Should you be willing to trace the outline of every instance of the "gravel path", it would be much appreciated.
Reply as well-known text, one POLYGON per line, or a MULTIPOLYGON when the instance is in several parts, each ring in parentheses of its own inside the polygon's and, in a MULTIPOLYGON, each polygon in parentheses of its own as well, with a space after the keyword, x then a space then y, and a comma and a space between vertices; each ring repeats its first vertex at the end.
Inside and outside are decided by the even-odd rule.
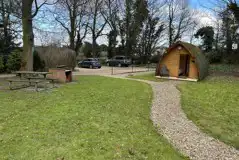
MULTIPOLYGON (((158 83, 144 80, 138 80, 148 83, 153 87, 154 97, 151 112, 151 118, 154 124, 158 128, 158 132, 168 139, 169 142, 176 148, 185 155, 194 160, 239 160, 239 151, 234 148, 227 145, 222 142, 211 137, 204 133, 202 133, 196 125, 186 117, 185 113, 182 111, 180 103, 180 92, 176 89, 176 85, 181 82, 176 81, 172 81, 162 82, 158 83)), ((118 78, 124 78, 122 76, 118 78)))

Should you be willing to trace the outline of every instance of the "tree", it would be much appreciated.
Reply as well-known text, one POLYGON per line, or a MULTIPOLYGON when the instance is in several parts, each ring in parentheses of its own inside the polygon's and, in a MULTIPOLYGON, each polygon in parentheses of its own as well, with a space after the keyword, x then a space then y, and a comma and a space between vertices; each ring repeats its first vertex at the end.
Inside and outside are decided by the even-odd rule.
POLYGON ((105 20, 109 26, 111 30, 110 31, 107 35, 108 41, 108 58, 112 58, 115 54, 115 51, 117 43, 118 29, 119 31, 117 23, 119 20, 119 16, 118 14, 119 10, 119 6, 117 2, 117 0, 106 0, 106 5, 108 9, 106 12, 106 15, 104 15, 105 19, 105 20))
POLYGON ((117 42, 117 38, 116 40, 117 36, 117 30, 113 30, 115 29, 111 30, 107 36, 108 38, 108 49, 107 50, 108 54, 108 58, 112 58, 115 54, 115 49, 117 42))
POLYGON ((87 5, 88 5, 87 0, 80 0, 82 1, 76 0, 59 0, 57 4, 56 6, 55 4, 55 10, 53 13, 56 21, 65 29, 67 33, 69 38, 70 46, 69 46, 73 51, 74 49, 77 55, 81 47, 84 39, 86 37, 88 24, 87 20, 88 20, 86 13, 86 9, 87 5))
POLYGON ((104 29, 107 24, 107 21, 106 21, 104 16, 106 8, 105 1, 103 0, 90 0, 89 3, 89 24, 88 26, 91 32, 92 40, 92 49, 93 57, 96 57, 97 51, 97 39, 104 34, 102 33, 104 29))
POLYGON ((125 0, 124 7, 122 7, 121 11, 122 15, 120 15, 118 20, 119 30, 119 34, 121 38, 121 48, 124 48, 125 55, 130 56, 136 51, 136 49, 140 33, 141 33, 143 26, 143 24, 147 19, 149 11, 148 10, 148 4, 146 0, 125 0))
MULTIPOLYGON (((84 45, 82 47, 82 51, 84 54, 84 56, 89 57, 87 58, 93 57, 93 48, 91 43, 89 42, 84 42, 84 45)), ((95 56, 98 57, 99 55, 100 48, 98 44, 96 44, 96 52, 95 56)))
POLYGON ((228 55, 232 53, 232 49, 233 39, 235 38, 233 38, 236 32, 236 28, 238 28, 238 25, 235 25, 235 21, 234 17, 228 9, 225 9, 224 11, 220 13, 220 14, 222 21, 222 25, 221 30, 223 38, 224 44, 223 46, 226 45, 226 52, 228 55))
POLYGON ((149 13, 146 21, 144 22, 142 30, 140 35, 138 47, 138 51, 141 58, 141 62, 144 63, 146 63, 149 59, 154 51, 162 35, 165 28, 164 29, 164 24, 160 18, 162 18, 161 10, 163 5, 162 3, 158 3, 158 2, 154 0, 150 0, 149 2, 148 0, 149 12, 149 13))
POLYGON ((166 0, 166 5, 168 9, 168 33, 169 45, 171 45, 180 39, 181 39, 182 35, 189 29, 194 22, 193 22, 192 18, 192 14, 188 7, 188 5, 186 0, 166 0))
POLYGON ((203 45, 202 45, 206 52, 211 51, 213 47, 214 37, 214 31, 213 27, 209 26, 205 26, 207 27, 203 27, 198 30, 195 35, 196 39, 197 38, 201 37, 203 40, 203 45))
POLYGON ((21 5, 19 3, 19 6, 21 6, 22 22, 23 40, 23 48, 22 59, 21 70, 27 70, 32 71, 33 69, 33 51, 34 41, 33 26, 32 22, 34 17, 36 16, 39 10, 46 2, 45 0, 40 6, 37 1, 38 0, 22 0, 21 5), (32 7, 35 6, 35 10, 32 14, 32 7))
POLYGON ((239 7, 237 2, 235 1, 237 0, 228 0, 227 5, 228 3, 228 8, 231 10, 235 17, 237 21, 238 24, 239 22, 239 7))
POLYGON ((43 5, 47 4, 48 5, 53 4, 56 2, 50 3, 48 3, 47 0, 45 0, 40 4, 39 5, 37 0, 20 0, 15 3, 19 6, 21 6, 21 16, 22 24, 23 42, 23 46, 22 59, 21 70, 27 70, 32 71, 33 69, 33 52, 34 42, 33 23, 33 19, 37 14, 40 9, 43 5), (34 10, 31 9, 34 8, 34 10))
MULTIPOLYGON (((18 37, 18 31, 15 27, 17 22, 18 22, 16 18, 13 14, 13 0, 0 0, 0 24, 2 24, 0 32, 0 53, 7 55, 12 52, 13 49, 19 46, 19 43, 15 43, 15 41, 18 37)), ((5 61, 5 58, 4 59, 5 61)))

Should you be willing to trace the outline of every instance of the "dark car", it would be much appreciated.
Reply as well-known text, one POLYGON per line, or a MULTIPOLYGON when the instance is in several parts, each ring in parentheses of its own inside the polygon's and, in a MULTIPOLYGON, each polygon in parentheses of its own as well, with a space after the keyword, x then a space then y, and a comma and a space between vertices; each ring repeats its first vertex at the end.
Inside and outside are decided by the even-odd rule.
POLYGON ((85 59, 78 63, 78 67, 87 68, 101 68, 101 65, 99 61, 95 58, 88 58, 86 59, 85 59))
POLYGON ((117 56, 113 57, 112 59, 110 59, 106 62, 108 66, 114 66, 123 67, 121 66, 128 67, 131 63, 131 61, 128 57, 124 56, 117 56))

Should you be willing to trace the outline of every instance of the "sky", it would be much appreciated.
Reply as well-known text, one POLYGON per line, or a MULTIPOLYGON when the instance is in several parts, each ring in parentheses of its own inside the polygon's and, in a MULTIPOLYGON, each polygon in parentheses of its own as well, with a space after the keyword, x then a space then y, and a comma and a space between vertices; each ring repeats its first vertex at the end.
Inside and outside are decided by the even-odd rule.
POLYGON ((189 4, 194 8, 200 7, 200 4, 201 3, 203 3, 203 1, 204 1, 206 0, 202 0, 197 1, 199 0, 190 0, 189 4), (199 2, 200 1, 201 1, 200 3, 199 2))
POLYGON ((212 7, 216 4, 219 3, 217 2, 221 0, 189 0, 189 3, 191 7, 199 9, 202 8, 200 9, 207 7, 211 8, 212 7))
MULTIPOLYGON (((218 0, 188 0, 189 6, 193 9, 197 11, 197 17, 195 17, 199 20, 197 20, 199 23, 198 27, 206 26, 210 25, 211 26, 215 25, 214 23, 216 20, 215 16, 214 16, 210 10, 211 7, 212 9, 215 5, 216 1, 220 1, 218 0)), ((101 37, 97 40, 98 44, 107 44, 107 38, 105 37, 101 37)), ((41 45, 42 42, 42 38, 40 41, 36 34, 35 44, 37 45, 41 45)), ((64 35, 63 33, 62 38, 63 36, 66 42, 67 40, 67 35, 64 35)), ((85 40, 90 42, 91 41, 90 37, 89 37, 85 40)), ((37 34, 44 37, 44 33, 40 33, 37 34)), ((38 24, 38 26, 44 26, 44 24, 38 24)), ((183 40, 187 41, 187 37, 186 36, 183 40)), ((47 27, 48 29, 51 28, 50 30, 52 30, 52 27, 47 27)), ((53 36, 50 36, 51 37, 54 39, 54 33, 53 36)), ((53 30, 56 31, 55 27, 53 30)), ((57 32, 58 36, 60 35, 57 32)), ((45 33, 45 34, 49 34, 47 33, 45 33)), ((51 39, 48 40, 51 41, 51 39)), ((43 40, 43 41, 47 41, 45 40, 43 40)), ((45 36, 48 37, 49 37, 49 36, 45 36)), ((106 30, 105 32, 107 32, 106 30)))

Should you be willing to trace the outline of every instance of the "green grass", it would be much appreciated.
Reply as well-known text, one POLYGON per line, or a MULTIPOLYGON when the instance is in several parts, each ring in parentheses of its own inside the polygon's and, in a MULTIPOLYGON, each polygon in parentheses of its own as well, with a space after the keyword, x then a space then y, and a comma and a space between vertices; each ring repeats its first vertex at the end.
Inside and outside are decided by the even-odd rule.
POLYGON ((161 79, 155 77, 155 73, 145 73, 147 74, 134 75, 128 76, 128 78, 139 79, 152 81, 159 82, 161 82, 165 80, 161 79))
POLYGON ((189 119, 190 119, 202 130, 214 137, 222 141, 239 149, 239 81, 228 77, 223 77, 219 78, 214 78, 200 82, 196 83, 188 83, 182 84, 178 86, 182 94, 181 99, 182 106, 189 119))
POLYGON ((152 92, 151 88, 148 84, 127 80, 109 78, 93 76, 81 76, 77 84, 69 84, 61 87, 50 92, 26 92, 22 91, 0 92, 0 98, 1 102, 0 109, 0 159, 23 160, 27 160, 31 159, 38 160, 51 160, 59 158, 63 158, 67 160, 74 160, 82 159, 84 160, 131 159, 169 160, 186 159, 172 148, 164 138, 157 134, 150 120, 150 108, 152 96, 152 92))
POLYGON ((210 64, 209 70, 212 72, 237 72, 235 71, 239 72, 239 65, 235 65, 223 64, 212 64, 211 66, 210 64))

